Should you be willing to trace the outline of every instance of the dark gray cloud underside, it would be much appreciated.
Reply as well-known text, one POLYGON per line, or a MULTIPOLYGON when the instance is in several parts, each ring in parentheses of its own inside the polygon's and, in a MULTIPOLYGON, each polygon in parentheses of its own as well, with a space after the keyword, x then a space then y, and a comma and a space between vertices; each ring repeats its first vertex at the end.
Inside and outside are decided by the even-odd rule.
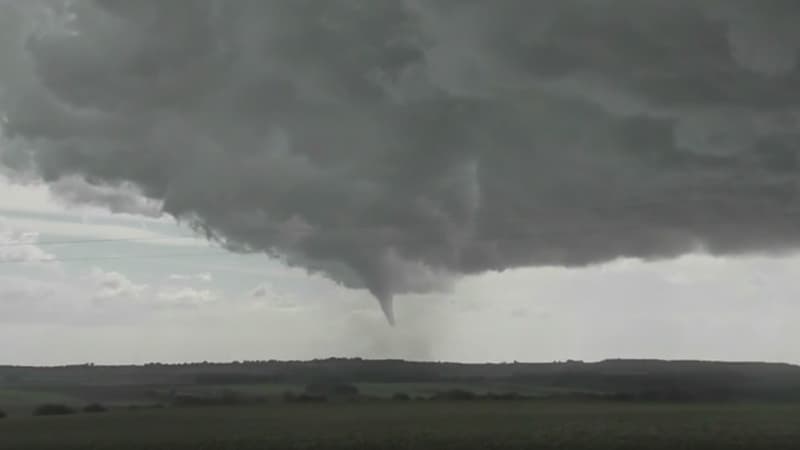
MULTIPOLYGON (((620 257, 665 258, 701 248, 721 254, 794 249, 800 240, 800 209, 797 202, 800 140, 800 9, 796 1, 512 0, 501 2, 412 0, 112 1, 70 2, 0 2, 0 101, 8 144, 1 160, 20 170, 32 170, 51 183, 76 174, 94 185, 132 185, 163 205, 164 211, 186 221, 238 250, 271 252, 351 286, 367 288, 383 301, 389 316, 392 294, 442 288, 449 276, 529 265, 587 265, 620 257), (64 15, 40 13, 46 6, 55 6, 64 15)), ((113 194, 99 199, 88 189, 71 194, 78 200, 114 204, 113 194)))

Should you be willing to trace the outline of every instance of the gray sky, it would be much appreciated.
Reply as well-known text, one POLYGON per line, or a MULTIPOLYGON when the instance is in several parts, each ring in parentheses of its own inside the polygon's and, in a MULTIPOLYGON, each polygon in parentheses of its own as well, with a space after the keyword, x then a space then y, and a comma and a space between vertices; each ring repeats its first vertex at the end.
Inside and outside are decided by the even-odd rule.
POLYGON ((785 322, 796 316, 792 278, 800 243, 798 195, 800 128, 800 9, 795 2, 654 0, 456 2, 379 0, 365 4, 353 0, 228 2, 214 0, 60 1, 0 2, 0 338, 16 345, 0 349, 0 362, 31 363, 318 357, 327 355, 466 360, 536 360, 617 357, 745 359, 799 361, 796 331, 785 322))
POLYGON ((53 200, 43 186, 18 186, 0 180, 0 262, 0 323, 0 341, 14 344, 0 346, 0 363, 32 364, 215 360, 327 357, 331 355, 473 361, 549 360, 570 358, 591 360, 609 357, 696 358, 800 362, 800 330, 794 325, 800 313, 796 276, 800 263, 796 256, 719 258, 697 254, 658 263, 623 259, 595 267, 575 269, 553 267, 518 269, 467 277, 456 282, 451 292, 399 296, 396 300, 397 326, 389 328, 371 296, 363 290, 352 290, 262 256, 228 256, 198 240, 182 237, 190 233, 166 220, 113 215, 96 208, 68 206, 53 200), (36 242, 141 238, 145 241, 39 246, 36 242), (120 260, 92 260, 40 263, 49 258, 103 257, 120 256, 120 260), (126 258, 130 256, 179 255, 160 258, 126 258))

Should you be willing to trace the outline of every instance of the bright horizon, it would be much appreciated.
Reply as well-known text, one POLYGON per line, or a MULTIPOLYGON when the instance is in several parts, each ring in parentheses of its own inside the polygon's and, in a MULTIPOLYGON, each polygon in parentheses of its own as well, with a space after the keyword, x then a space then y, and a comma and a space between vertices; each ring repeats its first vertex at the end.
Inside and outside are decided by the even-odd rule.
POLYGON ((800 35, 788 2, 770 8, 750 2, 615 2, 613 7, 594 2, 454 2, 451 8, 423 0, 369 3, 332 2, 307 9, 307 2, 16 2, 0 0, 0 343, 0 364, 128 363, 350 357, 464 361, 533 361, 647 358, 800 363, 800 283, 800 182, 800 35))
POLYGON ((456 362, 586 360, 636 358, 800 362, 800 350, 790 343, 800 341, 800 331, 790 325, 798 311, 793 273, 800 261, 796 256, 733 258, 692 255, 661 262, 645 262, 629 259, 583 269, 530 268, 463 278, 448 292, 400 296, 395 301, 398 319, 396 327, 388 327, 376 302, 367 292, 349 289, 264 256, 225 254, 169 220, 113 215, 99 209, 64 206, 39 185, 20 187, 0 180, 0 194, 1 260, 64 258, 63 262, 2 264, 0 292, 0 340, 16 344, 0 347, 0 364, 40 365, 252 360, 348 357, 451 360, 456 362), (40 242, 88 241, 82 244, 36 245, 40 242), (8 246, 26 236, 26 245, 8 246), (24 212, 15 207, 21 202, 29 207, 24 212), (166 257, 160 261, 157 255, 194 255, 166 257))

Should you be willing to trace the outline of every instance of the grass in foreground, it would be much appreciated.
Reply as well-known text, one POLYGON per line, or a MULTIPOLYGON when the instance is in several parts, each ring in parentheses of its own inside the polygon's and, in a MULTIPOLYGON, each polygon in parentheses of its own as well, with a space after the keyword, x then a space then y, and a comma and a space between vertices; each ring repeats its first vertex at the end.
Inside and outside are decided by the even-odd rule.
POLYGON ((593 449, 796 449, 800 443, 800 405, 726 405, 558 404, 542 402, 470 402, 460 403, 418 402, 402 403, 381 402, 361 404, 290 405, 274 404, 252 407, 191 409, 185 408, 43 418, 11 418, 0 421, 0 449, 115 450, 164 449, 176 450, 335 449, 490 449, 494 448, 593 449))
POLYGON ((42 391, 18 389, 0 389, 0 407, 11 415, 22 414, 29 414, 35 405, 46 403, 58 403, 72 405, 79 405, 82 400, 64 394, 42 391))

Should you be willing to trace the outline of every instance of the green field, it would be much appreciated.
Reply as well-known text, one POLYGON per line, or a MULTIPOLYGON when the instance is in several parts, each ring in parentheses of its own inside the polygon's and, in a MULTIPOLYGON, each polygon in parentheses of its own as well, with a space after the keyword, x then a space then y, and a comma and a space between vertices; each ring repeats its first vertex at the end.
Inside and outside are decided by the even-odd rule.
MULTIPOLYGON (((575 389, 564 390, 519 384, 495 382, 488 383, 468 382, 417 382, 413 383, 354 383, 361 395, 369 397, 384 398, 390 398, 396 393, 405 393, 413 397, 428 397, 439 392, 457 389, 470 391, 477 394, 514 392, 525 395, 532 396, 546 395, 564 391, 575 392, 575 389)), ((261 395, 269 397, 276 397, 288 391, 301 392, 305 389, 303 384, 285 384, 265 383, 267 384, 203 386, 181 390, 191 393, 200 393, 223 389, 232 390, 249 395, 261 395)))
POLYGON ((74 406, 78 406, 82 404, 81 399, 57 392, 52 392, 37 390, 13 389, 0 389, 0 406, 6 413, 15 415, 29 413, 35 405, 47 403, 56 403, 74 406))
POLYGON ((70 366, 46 368, 0 366, 0 408, 10 415, 0 421, 0 450, 102 450, 409 449, 685 449, 800 449, 800 367, 783 364, 640 360, 611 360, 594 363, 573 362, 492 364, 423 363, 395 360, 330 359, 325 360, 125 366, 70 366), (48 403, 69 405, 78 410, 95 401, 112 409, 108 413, 37 417, 31 414, 37 406, 48 403), (403 393, 413 401, 392 399, 395 393, 403 393))
MULTIPOLYGON (((165 398, 168 393, 207 397, 219 396, 222 392, 235 392, 246 398, 261 398, 269 401, 278 400, 287 392, 302 393, 306 387, 302 384, 292 383, 263 383, 259 384, 224 385, 189 385, 152 387, 132 385, 128 386, 49 386, 10 388, 0 389, 0 409, 15 416, 28 414, 38 405, 45 403, 57 403, 79 408, 89 403, 99 402, 109 406, 122 407, 133 405, 148 405, 170 402, 165 398), (160 394, 154 397, 153 392, 160 394)), ((451 390, 464 390, 478 394, 515 392, 526 396, 536 397, 562 392, 558 388, 534 386, 499 382, 418 382, 416 383, 354 383, 359 392, 359 396, 365 399, 390 399, 395 393, 404 393, 414 398, 428 398, 438 393, 451 390)), ((576 392, 572 389, 565 392, 576 392)))
POLYGON ((249 407, 185 408, 112 412, 107 414, 52 417, 17 417, 0 421, 0 448, 17 450, 32 449, 74 450, 81 449, 163 449, 178 450, 227 449, 449 449, 535 448, 551 449, 796 449, 800 443, 800 405, 691 405, 645 404, 518 402, 449 402, 421 401, 408 403, 378 402, 305 405, 275 403, 249 407))

